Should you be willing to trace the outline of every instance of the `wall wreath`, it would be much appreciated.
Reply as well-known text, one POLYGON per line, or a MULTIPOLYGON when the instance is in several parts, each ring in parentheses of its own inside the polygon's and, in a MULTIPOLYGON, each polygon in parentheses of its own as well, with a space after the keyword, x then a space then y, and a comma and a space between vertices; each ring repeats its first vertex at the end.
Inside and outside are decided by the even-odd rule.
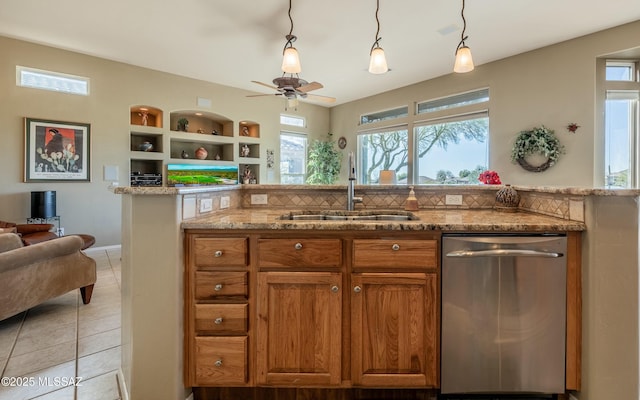
POLYGON ((564 152, 564 148, 560 143, 559 139, 554 135, 554 131, 542 126, 525 131, 521 131, 517 137, 512 150, 511 157, 513 161, 518 163, 524 169, 531 172, 542 172, 554 165, 564 152), (537 166, 533 166, 526 161, 526 157, 534 154, 541 154, 547 158, 546 162, 537 166))

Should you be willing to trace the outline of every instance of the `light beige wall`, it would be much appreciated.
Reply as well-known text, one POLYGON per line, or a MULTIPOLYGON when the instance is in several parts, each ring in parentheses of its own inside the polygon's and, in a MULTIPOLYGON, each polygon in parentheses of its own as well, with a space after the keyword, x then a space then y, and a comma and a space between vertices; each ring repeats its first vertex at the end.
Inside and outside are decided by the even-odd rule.
MULTIPOLYGON (((16 40, 0 37, 0 137, 2 141, 3 155, 0 160, 0 220, 23 222, 30 214, 30 191, 55 190, 57 194, 57 210, 66 233, 90 233, 97 237, 97 246, 120 244, 120 196, 113 195, 107 189, 108 183, 103 181, 103 165, 118 165, 121 185, 129 185, 129 106, 142 104, 154 106, 166 112, 196 109, 196 97, 212 99, 212 108, 204 110, 222 115, 234 121, 236 128, 239 120, 247 119, 261 124, 260 150, 262 158, 261 177, 266 177, 265 153, 267 149, 276 150, 276 166, 280 131, 279 116, 284 110, 284 100, 274 97, 246 98, 247 91, 205 82, 16 40), (91 183, 23 183, 24 136, 23 117, 91 123, 91 183), (89 77, 91 95, 87 97, 16 87, 16 65, 24 66, 89 77)), ((329 130, 329 109, 301 102, 297 112, 290 111, 286 113, 307 117, 307 128, 300 130, 309 134, 310 139, 325 135, 329 130)), ((274 181, 279 182, 278 169, 274 168, 274 181)), ((274 66, 274 77, 279 74, 278 67, 274 66)))
MULTIPOLYGON (((490 168, 498 171, 503 182, 524 185, 598 186, 603 184, 602 159, 602 124, 597 124, 595 99, 596 93, 596 57, 640 46, 640 20, 629 24, 487 64, 478 66, 473 72, 465 74, 451 74, 335 107, 331 111, 331 129, 337 136, 344 135, 348 138, 348 150, 355 150, 359 116, 366 113, 408 104, 411 114, 417 102, 486 87, 490 87, 490 168), (520 132, 543 124, 554 130, 567 151, 555 166, 542 173, 528 172, 511 162, 510 155, 515 136, 520 132), (576 134, 569 133, 566 129, 567 124, 574 122, 581 126, 576 134)), ((410 116, 402 122, 408 122, 411 130, 411 122, 425 117, 410 116)))

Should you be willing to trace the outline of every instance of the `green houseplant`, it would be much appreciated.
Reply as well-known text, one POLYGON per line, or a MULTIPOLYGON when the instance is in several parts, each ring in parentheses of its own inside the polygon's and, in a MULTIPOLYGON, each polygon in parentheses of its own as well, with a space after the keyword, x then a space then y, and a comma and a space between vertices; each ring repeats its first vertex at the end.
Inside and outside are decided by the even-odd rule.
POLYGON ((308 155, 307 169, 308 173, 306 183, 311 184, 331 184, 335 183, 339 175, 341 167, 341 154, 335 147, 335 142, 333 141, 332 134, 328 133, 326 140, 315 140, 310 147, 308 155))

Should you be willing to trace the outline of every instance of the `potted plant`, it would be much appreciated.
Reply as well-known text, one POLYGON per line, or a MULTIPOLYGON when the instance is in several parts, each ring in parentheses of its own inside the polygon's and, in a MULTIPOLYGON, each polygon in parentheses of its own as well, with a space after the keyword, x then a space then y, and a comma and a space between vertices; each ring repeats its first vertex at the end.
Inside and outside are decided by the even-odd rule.
POLYGON ((328 140, 315 140, 309 150, 307 167, 308 175, 306 181, 309 184, 331 184, 335 183, 339 175, 341 167, 341 153, 335 148, 331 133, 328 133, 328 140))
POLYGON ((188 128, 189 121, 185 118, 184 117, 177 120, 177 130, 180 131, 186 132, 188 128))

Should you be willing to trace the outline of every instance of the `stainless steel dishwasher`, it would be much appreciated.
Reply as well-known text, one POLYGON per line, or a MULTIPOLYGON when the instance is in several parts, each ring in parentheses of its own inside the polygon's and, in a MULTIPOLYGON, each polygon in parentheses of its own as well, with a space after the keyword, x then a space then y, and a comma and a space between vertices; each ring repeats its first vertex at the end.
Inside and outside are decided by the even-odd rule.
POLYGON ((566 282, 566 239, 565 235, 459 234, 442 235, 442 319, 441 352, 441 393, 446 394, 537 394, 564 393, 565 380, 566 282))

